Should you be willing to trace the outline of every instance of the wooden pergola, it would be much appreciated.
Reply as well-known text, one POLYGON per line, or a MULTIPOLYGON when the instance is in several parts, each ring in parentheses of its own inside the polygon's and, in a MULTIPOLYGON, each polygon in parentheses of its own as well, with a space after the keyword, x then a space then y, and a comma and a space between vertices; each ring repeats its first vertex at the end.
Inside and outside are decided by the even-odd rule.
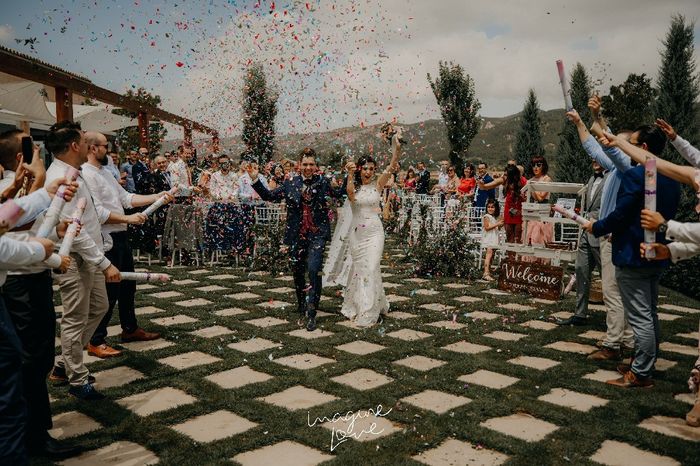
POLYGON ((217 151, 218 141, 218 131, 202 124, 174 114, 153 106, 144 105, 136 100, 93 84, 89 79, 4 47, 0 46, 0 72, 51 87, 55 90, 56 116, 56 121, 73 120, 73 95, 100 101, 110 105, 128 110, 137 114, 141 147, 149 147, 148 129, 149 119, 154 118, 181 126, 183 130, 183 139, 186 146, 190 146, 192 142, 192 132, 196 131, 211 135, 213 148, 217 151))

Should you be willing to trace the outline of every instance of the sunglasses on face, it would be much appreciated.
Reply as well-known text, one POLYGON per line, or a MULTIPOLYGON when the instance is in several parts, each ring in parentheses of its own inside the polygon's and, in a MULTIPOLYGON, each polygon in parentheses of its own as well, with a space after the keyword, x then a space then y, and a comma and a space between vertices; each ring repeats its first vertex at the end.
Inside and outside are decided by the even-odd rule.
POLYGON ((544 164, 541 162, 535 162, 534 164, 533 162, 533 167, 539 167, 539 168, 543 167, 544 164))

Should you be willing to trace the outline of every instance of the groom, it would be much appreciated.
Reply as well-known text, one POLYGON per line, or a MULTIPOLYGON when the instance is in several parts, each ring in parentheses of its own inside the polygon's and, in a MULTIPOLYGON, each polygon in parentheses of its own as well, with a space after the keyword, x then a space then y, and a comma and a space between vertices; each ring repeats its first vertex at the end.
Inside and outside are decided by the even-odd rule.
POLYGON ((341 187, 333 188, 328 178, 317 174, 316 152, 310 148, 306 148, 301 151, 299 158, 300 175, 284 181, 278 188, 270 191, 258 180, 258 166, 252 163, 247 169, 251 179, 257 180, 252 187, 264 201, 279 202, 285 199, 287 210, 287 223, 285 231, 284 244, 288 246, 298 302, 299 324, 303 325, 304 314, 308 317, 306 327, 309 332, 316 329, 315 319, 321 292, 322 282, 321 276, 323 256, 326 242, 330 237, 329 210, 329 198, 342 198, 346 191, 346 180, 341 187), (308 272, 309 285, 307 288, 305 276, 308 272))

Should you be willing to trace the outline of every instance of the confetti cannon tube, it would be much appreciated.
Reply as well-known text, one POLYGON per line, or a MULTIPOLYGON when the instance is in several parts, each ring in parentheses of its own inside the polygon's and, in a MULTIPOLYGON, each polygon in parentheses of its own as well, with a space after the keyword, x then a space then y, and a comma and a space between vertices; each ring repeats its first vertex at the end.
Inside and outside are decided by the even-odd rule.
POLYGON ((53 269, 57 269, 61 266, 62 260, 59 254, 55 253, 53 253, 49 258, 44 261, 44 263, 48 266, 53 269))
POLYGON ((575 213, 574 211, 568 210, 558 205, 552 205, 552 209, 565 217, 575 221, 582 226, 587 224, 588 220, 581 216, 575 213))
MULTIPOLYGON (((61 211, 65 203, 64 195, 68 185, 63 184, 59 187, 50 205, 45 214, 44 219, 37 232, 37 237, 46 238, 54 228, 58 222, 61 211)), ((75 181, 79 175, 79 171, 73 167, 69 167, 66 171, 64 177, 70 182, 75 181)))
POLYGON ((69 255, 73 242, 77 233, 78 226, 81 224, 81 219, 86 206, 86 198, 80 198, 78 200, 76 208, 72 216, 72 221, 67 230, 58 254, 61 256, 65 256, 69 255))
POLYGON ((24 213, 23 209, 11 199, 9 199, 0 206, 0 236, 13 228, 24 213))
POLYGON ((170 280, 170 276, 168 274, 160 273, 134 272, 120 272, 121 280, 128 280, 142 282, 154 281, 163 282, 167 282, 170 280))
MULTIPOLYGON (((143 212, 144 215, 149 216, 161 207, 166 203, 166 196, 161 196, 157 201, 152 204, 146 209, 143 212)), ((168 193, 174 196, 177 192, 179 187, 175 186, 168 193)))
POLYGON ((573 106, 571 98, 571 93, 565 71, 563 61, 561 60, 557 60, 556 63, 560 81, 560 83, 565 101, 566 110, 569 111, 573 110, 573 106))
MULTIPOLYGON (((645 209, 655 212, 656 210, 656 195, 657 177, 656 158, 648 157, 645 163, 645 190, 644 203, 645 209)), ((656 233, 651 230, 644 230, 644 241, 647 246, 645 256, 650 259, 655 257, 655 250, 649 246, 654 243, 656 238, 656 233)))

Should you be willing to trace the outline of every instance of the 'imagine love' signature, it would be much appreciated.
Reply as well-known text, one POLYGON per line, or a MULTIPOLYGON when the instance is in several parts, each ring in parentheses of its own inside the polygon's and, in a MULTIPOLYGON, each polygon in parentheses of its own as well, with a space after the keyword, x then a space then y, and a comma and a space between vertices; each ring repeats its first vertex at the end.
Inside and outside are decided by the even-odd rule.
POLYGON ((384 430, 376 431, 377 426, 375 422, 371 423, 368 428, 355 432, 355 420, 365 418, 370 416, 379 417, 386 417, 393 409, 389 409, 387 412, 383 412, 383 406, 379 403, 375 409, 371 408, 366 410, 350 411, 344 414, 336 413, 331 417, 316 417, 312 423, 310 419, 310 413, 307 412, 307 423, 309 427, 313 427, 319 422, 329 422, 334 424, 340 421, 349 423, 345 428, 345 430, 339 429, 334 426, 331 429, 331 438, 330 451, 332 452, 338 446, 351 438, 360 439, 363 434, 370 434, 377 435, 381 434, 384 430))

